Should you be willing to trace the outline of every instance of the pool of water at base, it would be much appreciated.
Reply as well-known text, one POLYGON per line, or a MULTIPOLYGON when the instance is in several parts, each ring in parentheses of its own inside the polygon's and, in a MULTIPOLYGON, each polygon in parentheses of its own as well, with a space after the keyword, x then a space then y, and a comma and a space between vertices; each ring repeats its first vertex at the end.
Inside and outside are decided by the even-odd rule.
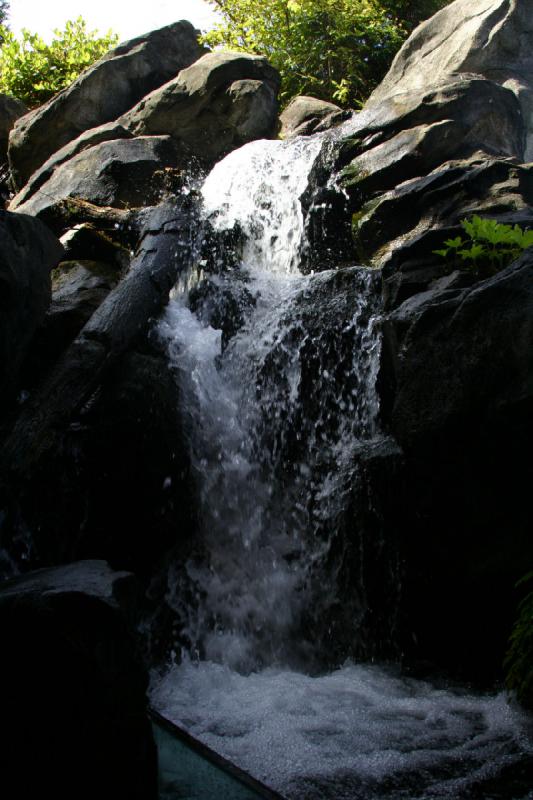
POLYGON ((381 666, 348 664, 330 674, 315 676, 273 667, 243 676, 226 666, 208 662, 194 663, 186 661, 153 681, 152 702, 156 709, 216 752, 290 800, 432 800, 437 797, 458 800, 533 800, 533 725, 531 716, 509 704, 505 694, 478 694, 456 687, 447 687, 401 676, 397 670, 381 666))

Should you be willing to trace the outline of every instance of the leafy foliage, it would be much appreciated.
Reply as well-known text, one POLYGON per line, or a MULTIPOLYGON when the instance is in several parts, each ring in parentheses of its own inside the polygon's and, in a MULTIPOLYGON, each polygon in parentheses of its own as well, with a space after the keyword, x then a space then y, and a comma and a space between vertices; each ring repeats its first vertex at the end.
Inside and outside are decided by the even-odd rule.
POLYGON ((361 104, 384 76, 394 55, 412 28, 425 16, 447 4, 448 0, 419 0, 413 3, 402 0, 208 0, 222 14, 223 22, 204 36, 204 41, 211 46, 223 45, 231 49, 265 55, 282 75, 282 99, 285 103, 296 94, 307 94, 345 106, 356 106, 361 104))
POLYGON ((63 31, 56 29, 51 43, 47 44, 37 35, 23 28, 20 40, 4 26, 0 26, 0 37, 4 40, 0 52, 0 91, 17 97, 31 107, 39 105, 74 81, 78 75, 117 43, 118 37, 110 31, 104 37, 99 37, 96 31, 88 31, 84 20, 80 16, 76 20, 67 22, 63 31))
MULTIPOLYGON (((509 648, 505 659, 506 677, 507 688, 514 692, 519 702, 527 708, 533 709, 533 590, 531 590, 519 605, 517 620, 510 638, 509 648)), ((533 572, 529 572, 519 583, 518 586, 533 585, 533 572)))
POLYGON ((4 25, 9 15, 9 4, 8 0, 0 0, 0 24, 4 25))
POLYGON ((513 226, 499 223, 494 220, 480 217, 476 214, 470 220, 464 219, 461 224, 468 237, 465 241, 461 236, 444 241, 446 247, 432 252, 454 262, 454 265, 469 264, 478 271, 491 274, 505 267, 518 257, 523 250, 533 245, 533 230, 523 230, 518 224, 513 226))

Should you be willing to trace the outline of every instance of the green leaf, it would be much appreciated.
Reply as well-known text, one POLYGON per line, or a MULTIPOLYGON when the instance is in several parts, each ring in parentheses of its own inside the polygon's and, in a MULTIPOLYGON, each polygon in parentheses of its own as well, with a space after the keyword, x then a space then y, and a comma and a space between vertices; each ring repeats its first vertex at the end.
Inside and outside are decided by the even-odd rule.
POLYGON ((448 248, 457 249, 463 246, 464 242, 462 238, 460 236, 453 239, 451 239, 445 240, 444 244, 448 246, 448 248))

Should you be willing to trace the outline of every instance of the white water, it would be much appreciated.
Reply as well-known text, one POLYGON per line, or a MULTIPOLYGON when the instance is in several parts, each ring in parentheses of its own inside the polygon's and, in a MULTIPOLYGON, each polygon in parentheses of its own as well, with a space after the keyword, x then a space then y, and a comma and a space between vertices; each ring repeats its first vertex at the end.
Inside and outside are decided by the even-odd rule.
POLYGON ((463 797, 467 786, 485 773, 497 771, 527 748, 523 718, 508 707, 503 697, 474 697, 395 677, 377 667, 347 666, 329 675, 314 678, 293 668, 313 659, 320 644, 320 628, 337 599, 334 578, 323 570, 355 471, 359 449, 380 436, 375 385, 380 353, 379 322, 371 272, 356 268, 302 277, 297 268, 306 230, 299 200, 323 141, 316 137, 289 142, 255 142, 230 155, 213 170, 203 189, 206 216, 218 232, 238 225, 245 238, 241 262, 209 279, 218 292, 237 291, 249 298, 243 326, 224 348, 221 331, 210 325, 210 303, 192 313, 186 292, 177 293, 160 326, 179 384, 201 511, 198 551, 170 571, 167 598, 183 630, 177 662, 162 679, 154 679, 153 704, 162 712, 228 758, 291 798, 463 797))
POLYGON ((421 800, 443 797, 457 799, 469 797, 468 788, 519 761, 525 751, 532 753, 525 715, 510 708, 503 695, 485 697, 434 687, 424 682, 401 678, 378 667, 348 665, 323 677, 312 677, 296 672, 272 668, 244 677, 226 666, 212 663, 193 664, 189 662, 173 669, 155 689, 152 700, 157 709, 215 750, 285 796, 297 800, 368 800, 372 798, 399 798, 421 800))

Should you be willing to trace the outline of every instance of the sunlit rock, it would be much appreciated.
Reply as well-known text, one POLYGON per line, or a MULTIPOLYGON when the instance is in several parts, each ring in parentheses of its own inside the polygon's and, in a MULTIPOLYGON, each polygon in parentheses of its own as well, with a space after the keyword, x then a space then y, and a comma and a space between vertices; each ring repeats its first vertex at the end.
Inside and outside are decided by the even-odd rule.
POLYGON ((38 168, 58 149, 87 130, 113 120, 132 107, 145 95, 164 83, 201 56, 206 50, 198 44, 196 31, 190 22, 181 21, 120 44, 82 73, 73 84, 19 120, 10 137, 9 156, 13 176, 18 189, 23 186, 34 171, 38 168))

